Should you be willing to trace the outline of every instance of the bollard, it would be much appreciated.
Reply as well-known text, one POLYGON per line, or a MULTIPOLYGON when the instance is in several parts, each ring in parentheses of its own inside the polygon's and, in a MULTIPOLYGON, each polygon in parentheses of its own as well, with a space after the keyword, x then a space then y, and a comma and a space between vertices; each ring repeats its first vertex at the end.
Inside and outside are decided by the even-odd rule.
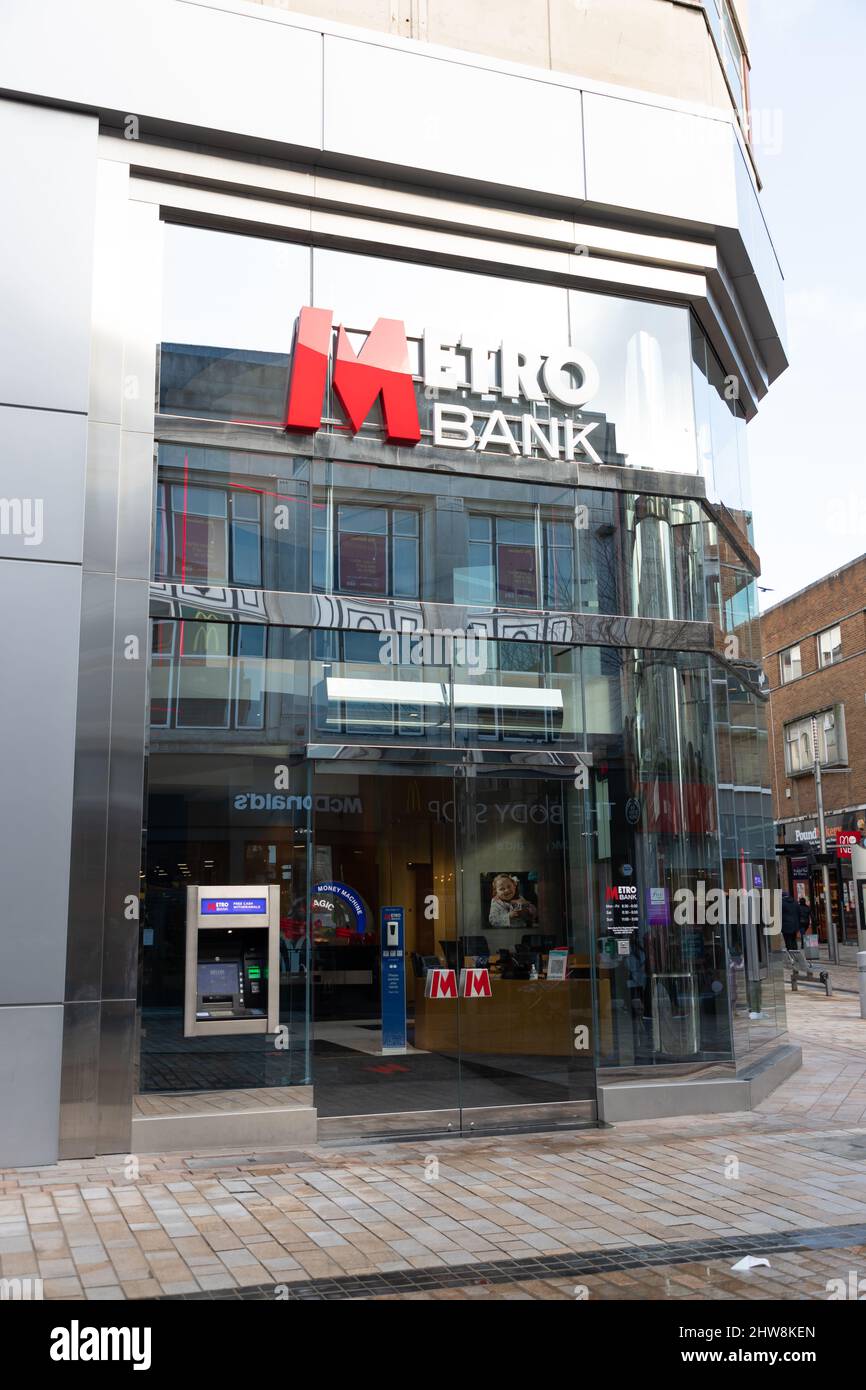
POLYGON ((866 1019, 866 951, 858 951, 857 955, 858 971, 858 978, 860 1002, 860 1008, 861 1018, 866 1019))

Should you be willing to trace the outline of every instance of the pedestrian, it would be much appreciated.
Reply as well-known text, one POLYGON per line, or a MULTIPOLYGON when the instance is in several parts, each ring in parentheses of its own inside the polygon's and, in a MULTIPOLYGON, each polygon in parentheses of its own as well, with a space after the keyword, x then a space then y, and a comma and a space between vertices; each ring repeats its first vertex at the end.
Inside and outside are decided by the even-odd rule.
POLYGON ((782 932, 786 949, 792 951, 797 949, 797 940, 800 930, 800 913, 797 905, 789 893, 783 891, 781 900, 782 932))
POLYGON ((799 899, 798 908, 800 929, 803 941, 805 945, 806 934, 810 932, 812 927, 812 912, 807 898, 804 896, 799 899))

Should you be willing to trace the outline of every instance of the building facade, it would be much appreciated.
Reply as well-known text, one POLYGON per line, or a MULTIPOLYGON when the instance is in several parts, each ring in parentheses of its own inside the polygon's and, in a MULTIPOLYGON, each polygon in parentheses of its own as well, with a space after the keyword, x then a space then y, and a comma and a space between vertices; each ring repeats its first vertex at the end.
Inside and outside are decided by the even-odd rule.
POLYGON ((0 1162, 377 1133, 442 1133, 749 1108, 799 1062, 787 1040, 778 941, 758 909, 777 879, 744 431, 785 360, 781 275, 762 215, 748 122, 745 14, 724 0, 500 7, 427 3, 283 7, 183 0, 10 1, 0 59, 6 218, 1 559, 11 678, 3 690, 4 927, 0 937, 0 1162), (706 906, 726 893, 746 900, 738 917, 706 906))
POLYGON ((826 939, 827 919, 822 870, 813 857, 820 849, 814 769, 816 735, 821 768, 827 845, 833 857, 830 867, 830 910, 838 940, 857 941, 856 887, 852 878, 851 847, 866 831, 866 556, 860 557, 767 610, 762 616, 765 673, 770 697, 773 793, 778 844, 785 881, 792 894, 810 901, 821 940, 826 939))

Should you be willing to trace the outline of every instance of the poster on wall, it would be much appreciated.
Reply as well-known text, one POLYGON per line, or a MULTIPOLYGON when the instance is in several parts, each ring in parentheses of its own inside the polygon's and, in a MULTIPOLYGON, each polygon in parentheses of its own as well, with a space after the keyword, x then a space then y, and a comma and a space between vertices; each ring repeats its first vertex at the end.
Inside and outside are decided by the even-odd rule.
POLYGON ((482 924, 491 929, 521 929, 527 933, 535 930, 538 917, 537 894, 536 890, 537 876, 534 872, 492 871, 481 875, 482 911, 482 924))
POLYGON ((649 926, 667 926, 671 925, 668 891, 663 885, 647 888, 647 921, 649 926))
POLYGON ((604 926, 606 931, 616 936, 626 936, 637 930, 640 925, 640 910, 637 886, 630 884, 621 884, 606 888, 604 904, 604 926))

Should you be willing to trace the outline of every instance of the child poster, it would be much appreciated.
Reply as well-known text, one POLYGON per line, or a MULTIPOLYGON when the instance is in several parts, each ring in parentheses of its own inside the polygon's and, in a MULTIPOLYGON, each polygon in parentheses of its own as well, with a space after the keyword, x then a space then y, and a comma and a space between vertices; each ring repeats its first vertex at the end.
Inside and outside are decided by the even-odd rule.
POLYGON ((492 929, 522 928, 524 932, 532 932, 536 927, 538 915, 535 874, 513 872, 496 871, 482 874, 482 922, 492 929))

